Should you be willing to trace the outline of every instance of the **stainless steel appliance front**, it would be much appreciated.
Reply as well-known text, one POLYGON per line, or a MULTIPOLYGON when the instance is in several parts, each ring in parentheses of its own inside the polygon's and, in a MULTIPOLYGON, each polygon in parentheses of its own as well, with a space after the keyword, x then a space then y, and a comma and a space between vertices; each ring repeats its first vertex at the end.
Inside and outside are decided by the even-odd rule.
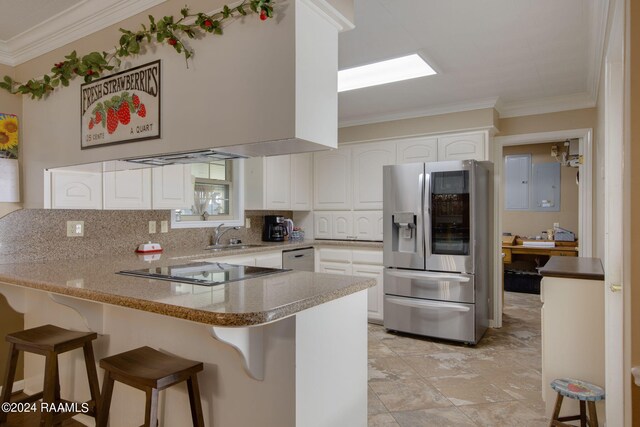
POLYGON ((492 224, 491 163, 468 160, 384 166, 383 208, 384 212, 384 252, 385 278, 384 326, 389 329, 473 343, 478 341, 488 326, 488 276, 492 259, 490 236, 492 224))

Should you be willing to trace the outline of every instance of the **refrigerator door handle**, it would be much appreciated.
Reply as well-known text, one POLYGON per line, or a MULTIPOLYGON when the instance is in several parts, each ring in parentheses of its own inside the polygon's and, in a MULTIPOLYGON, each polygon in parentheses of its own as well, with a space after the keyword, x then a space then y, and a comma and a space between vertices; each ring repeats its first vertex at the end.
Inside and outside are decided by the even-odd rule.
POLYGON ((422 196, 422 203, 423 219, 422 219, 424 230, 424 240, 425 260, 429 258, 431 254, 431 187, 430 182, 431 174, 425 171, 424 178, 424 185, 421 192, 422 196))
POLYGON ((427 300, 417 300, 402 298, 391 297, 387 296, 386 299, 389 302, 395 304, 415 308, 425 308, 448 311, 467 312, 471 310, 471 307, 454 304, 451 304, 439 302, 431 302, 427 300))
POLYGON ((450 281, 462 283, 466 283, 470 282, 470 278, 468 277, 456 275, 450 275, 436 274, 421 272, 406 272, 389 269, 386 271, 388 275, 401 278, 418 279, 429 279, 437 281, 450 281))

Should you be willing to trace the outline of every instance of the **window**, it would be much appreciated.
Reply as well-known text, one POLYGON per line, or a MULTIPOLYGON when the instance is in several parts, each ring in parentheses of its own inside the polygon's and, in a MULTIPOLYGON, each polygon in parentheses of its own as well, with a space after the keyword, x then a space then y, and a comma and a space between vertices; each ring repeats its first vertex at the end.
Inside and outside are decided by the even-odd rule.
POLYGON ((190 164, 193 187, 193 196, 191 206, 177 209, 172 214, 172 227, 180 228, 212 227, 223 223, 228 226, 244 226, 243 184, 241 180, 243 165, 243 160, 220 160, 207 163, 190 164))

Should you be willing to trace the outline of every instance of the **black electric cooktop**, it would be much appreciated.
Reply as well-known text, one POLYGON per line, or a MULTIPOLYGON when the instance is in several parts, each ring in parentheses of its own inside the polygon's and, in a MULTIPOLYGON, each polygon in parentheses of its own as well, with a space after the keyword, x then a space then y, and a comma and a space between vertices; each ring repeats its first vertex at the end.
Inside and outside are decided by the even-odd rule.
POLYGON ((212 286, 237 281, 273 274, 289 271, 291 270, 227 264, 223 263, 199 262, 161 267, 155 267, 136 270, 124 270, 117 273, 118 274, 133 276, 144 278, 208 286, 212 286))

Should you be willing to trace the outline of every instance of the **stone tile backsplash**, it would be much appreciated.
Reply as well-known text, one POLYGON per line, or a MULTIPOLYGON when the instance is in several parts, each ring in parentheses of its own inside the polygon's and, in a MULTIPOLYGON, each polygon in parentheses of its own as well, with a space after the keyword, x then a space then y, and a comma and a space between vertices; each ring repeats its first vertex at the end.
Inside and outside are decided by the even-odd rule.
MULTIPOLYGON (((159 243, 166 249, 182 249, 192 247, 203 247, 210 244, 214 228, 174 229, 169 228, 169 233, 160 233, 160 221, 166 220, 170 222, 170 210, 111 210, 22 209, 11 213, 0 219, 0 256, 16 262, 98 257, 102 255, 115 255, 129 253, 135 250, 140 243, 151 241, 159 243), (66 221, 85 221, 84 237, 66 237, 66 221), (148 234, 148 221, 156 221, 158 233, 148 234)), ((251 220, 251 228, 228 232, 222 239, 226 243, 229 238, 239 238, 245 243, 260 243, 264 215, 282 215, 290 219, 293 213, 285 211, 246 211, 245 216, 251 220)))

